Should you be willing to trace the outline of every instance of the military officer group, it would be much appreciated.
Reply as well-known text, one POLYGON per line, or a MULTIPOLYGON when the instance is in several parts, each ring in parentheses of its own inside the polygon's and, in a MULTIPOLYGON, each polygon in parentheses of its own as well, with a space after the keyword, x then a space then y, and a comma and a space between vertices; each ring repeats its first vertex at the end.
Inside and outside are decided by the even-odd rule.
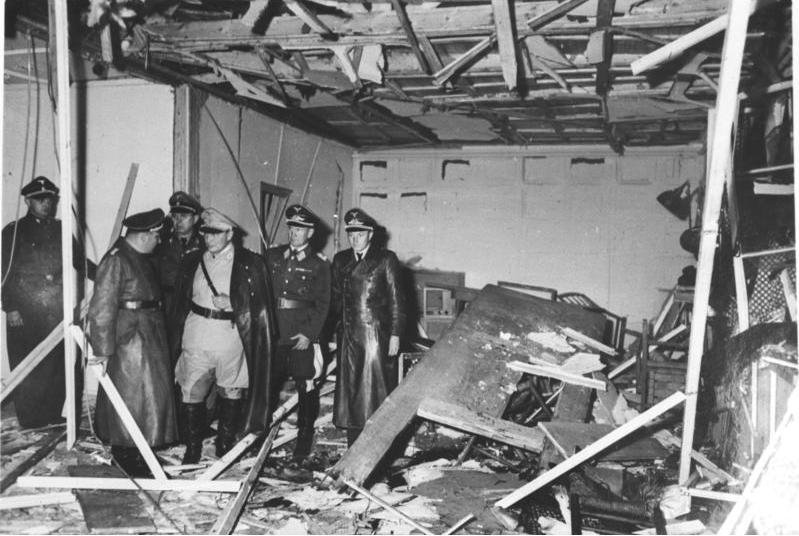
MULTIPOLYGON (((400 266, 396 255, 373 240, 377 222, 360 208, 349 209, 343 220, 351 248, 336 253, 332 263, 311 248, 311 238, 322 223, 308 208, 295 203, 284 211, 289 243, 268 249, 264 257, 241 246, 242 228, 218 209, 203 206, 186 192, 175 192, 169 199, 170 215, 158 209, 131 215, 123 221, 126 230, 96 267, 90 261, 77 268, 95 281, 88 314, 88 335, 94 356, 90 363, 102 366, 117 388, 149 444, 154 448, 185 444, 184 464, 198 463, 211 421, 216 419, 216 456, 223 456, 244 434, 266 432, 286 381, 292 378, 298 395, 297 438, 292 459, 302 465, 312 451, 315 420, 319 411, 319 391, 327 361, 336 358, 334 425, 346 430, 349 445, 355 441, 367 420, 397 384, 397 357, 405 320, 404 298, 399 283, 400 266)), ((2 229, 2 300, 7 322, 7 348, 12 369, 62 320, 61 222, 54 217, 60 191, 47 177, 37 177, 21 190, 29 213, 2 229)), ((61 422, 65 375, 62 343, 16 388, 13 399, 21 428, 35 428, 61 422)), ((149 476, 149 470, 103 390, 97 396, 93 422, 96 435, 110 448, 113 458, 130 476, 149 476)))

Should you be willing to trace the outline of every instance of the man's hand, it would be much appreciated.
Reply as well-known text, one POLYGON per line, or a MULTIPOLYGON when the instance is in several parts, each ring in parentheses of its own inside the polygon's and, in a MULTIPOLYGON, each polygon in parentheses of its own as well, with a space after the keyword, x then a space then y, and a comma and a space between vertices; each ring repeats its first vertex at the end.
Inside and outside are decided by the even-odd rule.
POLYGON ((398 355, 399 352, 400 342, 399 336, 395 335, 390 336, 388 354, 391 357, 398 355))
POLYGON ((87 364, 90 366, 99 366, 101 369, 100 376, 104 375, 106 374, 108 359, 109 361, 109 356, 96 356, 96 355, 87 360, 87 364))
POLYGON ((292 340, 296 340, 296 342, 292 349, 297 350, 305 350, 310 346, 310 341, 308 337, 301 333, 299 333, 290 338, 292 340))
POLYGON ((7 324, 12 327, 21 327, 24 325, 22 317, 19 311, 11 311, 7 313, 7 324))
POLYGON ((212 302, 215 308, 225 311, 231 311, 232 307, 229 295, 225 294, 221 294, 212 298, 212 302))

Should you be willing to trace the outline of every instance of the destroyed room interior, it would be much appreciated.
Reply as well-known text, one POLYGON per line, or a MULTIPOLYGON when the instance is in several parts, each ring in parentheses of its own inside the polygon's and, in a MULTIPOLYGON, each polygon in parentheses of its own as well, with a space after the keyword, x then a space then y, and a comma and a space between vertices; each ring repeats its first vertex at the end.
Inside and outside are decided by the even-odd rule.
POLYGON ((2 246, 0 534, 799 534, 799 406, 796 307, 793 44, 796 32, 790 0, 5 0, 3 13, 2 246))

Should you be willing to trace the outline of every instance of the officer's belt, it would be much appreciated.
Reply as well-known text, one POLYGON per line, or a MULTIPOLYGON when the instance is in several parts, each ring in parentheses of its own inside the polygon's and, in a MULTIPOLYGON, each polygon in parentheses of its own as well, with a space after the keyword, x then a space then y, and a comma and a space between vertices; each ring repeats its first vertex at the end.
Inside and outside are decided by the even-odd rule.
POLYGON ((130 310, 139 310, 160 309, 163 303, 159 300, 127 300, 119 302, 119 309, 130 310))
POLYGON ((289 299, 280 297, 277 301, 277 309, 300 309, 311 308, 314 304, 314 300, 293 299, 289 299))
POLYGON ((191 311, 196 314, 202 316, 206 318, 220 320, 225 320, 232 321, 234 318, 234 313, 231 311, 224 311, 209 309, 192 302, 191 307, 191 311))

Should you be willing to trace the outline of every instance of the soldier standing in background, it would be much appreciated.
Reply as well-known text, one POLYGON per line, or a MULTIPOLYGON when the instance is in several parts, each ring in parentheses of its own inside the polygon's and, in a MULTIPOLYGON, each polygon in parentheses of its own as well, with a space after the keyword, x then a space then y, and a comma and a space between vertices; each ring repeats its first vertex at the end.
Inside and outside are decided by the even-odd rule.
MULTIPOLYGON (((103 258, 97 270, 96 283, 89 310, 89 335, 96 363, 104 365, 107 373, 117 388, 149 445, 154 448, 177 441, 177 424, 173 392, 173 379, 159 282, 149 257, 159 241, 159 231, 165 218, 161 208, 127 217, 123 222, 128 231, 103 258)), ((150 477, 150 472, 128 432, 107 397, 105 391, 98 392, 96 407, 96 433, 103 442, 111 444, 112 455, 130 476, 150 477)))
POLYGON ((177 191, 169 198, 171 227, 154 252, 154 257, 164 297, 165 312, 171 311, 175 285, 181 263, 189 254, 204 249, 204 244, 196 226, 203 209, 200 203, 193 197, 182 191, 177 191))
POLYGON ((303 205, 295 204, 286 209, 285 216, 288 229, 289 243, 268 250, 266 256, 267 264, 272 279, 278 328, 278 339, 273 370, 272 412, 274 411, 281 388, 289 376, 293 378, 298 395, 298 411, 297 418, 298 434, 292 458, 299 463, 307 458, 311 451, 314 431, 314 424, 319 412, 319 393, 314 381, 322 374, 323 360, 319 338, 329 311, 331 277, 329 264, 324 256, 311 250, 309 243, 319 219, 303 205))
MULTIPOLYGON (((2 300, 7 322, 7 350, 12 371, 63 319, 63 305, 61 221, 55 218, 60 191, 47 177, 39 176, 22 188, 21 193, 28 208, 27 215, 7 225, 2 232, 2 300)), ((40 362, 14 390, 13 397, 19 423, 22 428, 34 428, 65 421, 61 416, 65 395, 64 345, 62 341, 40 362)), ((74 258, 76 266, 82 264, 82 255, 75 251, 74 258)), ((93 278, 94 263, 90 263, 89 272, 93 278)))

